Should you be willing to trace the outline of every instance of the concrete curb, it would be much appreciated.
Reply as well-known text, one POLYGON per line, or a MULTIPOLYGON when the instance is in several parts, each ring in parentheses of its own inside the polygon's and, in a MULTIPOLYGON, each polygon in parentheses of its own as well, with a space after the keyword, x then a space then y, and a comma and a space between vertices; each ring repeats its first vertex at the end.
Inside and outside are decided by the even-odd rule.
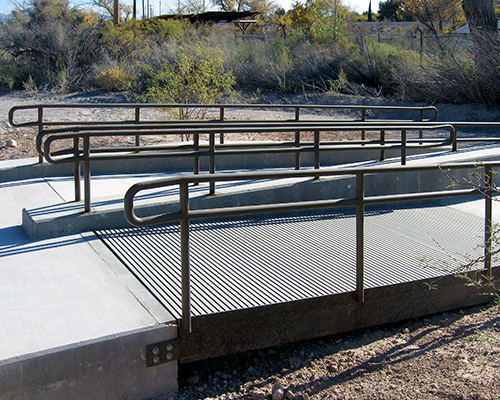
POLYGON ((146 345, 173 338, 177 336, 177 327, 170 325, 162 325, 124 333, 82 343, 78 343, 42 352, 0 361, 0 394, 2 399, 7 400, 29 399, 36 400, 97 399, 135 400, 144 399, 177 392, 177 362, 166 363, 152 368, 146 368, 145 353, 146 345))

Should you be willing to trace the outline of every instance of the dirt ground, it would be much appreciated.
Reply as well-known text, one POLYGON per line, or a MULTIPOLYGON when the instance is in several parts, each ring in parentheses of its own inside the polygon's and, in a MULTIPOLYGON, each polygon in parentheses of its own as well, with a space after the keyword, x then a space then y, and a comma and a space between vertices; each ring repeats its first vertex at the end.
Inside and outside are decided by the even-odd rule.
MULTIPOLYGON (((181 366, 179 400, 216 398, 220 399, 287 400, 332 399, 500 399, 500 306, 492 302, 484 305, 340 335, 181 366)), ((96 94, 56 96, 50 93, 29 97, 24 94, 9 93, 0 96, 0 161, 37 156, 34 146, 35 128, 11 128, 7 122, 7 112, 13 105, 49 102, 123 102, 121 95, 96 94)), ((499 120, 500 113, 496 108, 467 106, 443 106, 439 107, 442 120, 499 120)), ((292 98, 279 99, 281 103, 306 102, 320 104, 344 103, 361 104, 376 100, 356 98, 298 95, 292 98)), ((171 394, 157 399, 172 399, 171 394)), ((257 325, 254 329, 266 329, 257 325)))

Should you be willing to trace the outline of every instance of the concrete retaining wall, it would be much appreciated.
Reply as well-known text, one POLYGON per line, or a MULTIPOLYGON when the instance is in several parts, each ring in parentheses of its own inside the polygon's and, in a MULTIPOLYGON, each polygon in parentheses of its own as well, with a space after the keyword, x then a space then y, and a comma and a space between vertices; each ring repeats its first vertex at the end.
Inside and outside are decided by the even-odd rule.
POLYGON ((140 400, 170 393, 174 394, 177 390, 177 363, 173 362, 160 365, 153 368, 146 368, 145 353, 145 345, 176 337, 177 327, 169 325, 159 326, 63 347, 6 360, 0 361, 0 397, 4 400, 28 399, 33 400, 105 399, 110 400, 140 400))

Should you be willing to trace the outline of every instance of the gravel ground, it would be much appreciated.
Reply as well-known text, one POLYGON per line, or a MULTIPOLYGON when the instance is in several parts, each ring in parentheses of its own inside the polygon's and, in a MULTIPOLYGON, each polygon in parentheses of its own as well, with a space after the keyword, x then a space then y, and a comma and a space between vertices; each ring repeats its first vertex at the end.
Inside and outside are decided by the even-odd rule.
MULTIPOLYGON (((210 398, 225 399, 282 400, 339 399, 500 399, 500 306, 491 302, 485 305, 345 334, 180 366, 180 389, 177 400, 206 399, 210 398)), ((31 128, 12 129, 7 122, 7 111, 14 105, 45 103, 103 102, 125 102, 125 98, 119 94, 70 94, 61 96, 43 92, 32 96, 20 92, 0 95, 0 160, 35 156, 33 145, 35 130, 31 128)), ((439 106, 442 120, 499 120, 500 114, 496 108, 468 106, 439 106)), ((292 97, 267 99, 278 103, 357 104, 377 103, 378 99, 348 98, 325 94, 321 96, 296 95, 292 97)), ((61 120, 74 120, 77 116, 89 117, 73 112, 56 116, 61 120)), ((174 399, 170 394, 156 399, 174 399)))

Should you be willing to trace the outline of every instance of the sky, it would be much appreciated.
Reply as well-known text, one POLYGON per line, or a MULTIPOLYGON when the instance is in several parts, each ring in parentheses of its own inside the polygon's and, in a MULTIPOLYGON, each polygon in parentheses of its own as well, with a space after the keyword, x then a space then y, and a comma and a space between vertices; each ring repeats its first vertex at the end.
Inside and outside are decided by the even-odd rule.
MULTIPOLYGON (((170 7, 173 7, 176 2, 175 0, 149 0, 150 4, 153 8, 155 15, 159 14, 161 4, 162 13, 166 13, 170 7)), ((358 12, 360 13, 367 11, 369 2, 371 0, 345 0, 345 3, 349 5, 358 12)), ((11 0, 0 0, 0 13, 9 14, 14 7, 14 2, 11 0)), ((289 9, 293 0, 274 0, 285 9, 289 9)), ((378 9, 378 4, 379 0, 372 0, 372 9, 375 13, 378 9)), ((132 4, 133 0, 120 0, 125 4, 132 4)), ((138 8, 142 7, 142 0, 137 0, 138 8)), ((85 1, 79 1, 79 3, 85 3, 85 1)), ((22 3, 22 0, 17 1, 22 3)))

